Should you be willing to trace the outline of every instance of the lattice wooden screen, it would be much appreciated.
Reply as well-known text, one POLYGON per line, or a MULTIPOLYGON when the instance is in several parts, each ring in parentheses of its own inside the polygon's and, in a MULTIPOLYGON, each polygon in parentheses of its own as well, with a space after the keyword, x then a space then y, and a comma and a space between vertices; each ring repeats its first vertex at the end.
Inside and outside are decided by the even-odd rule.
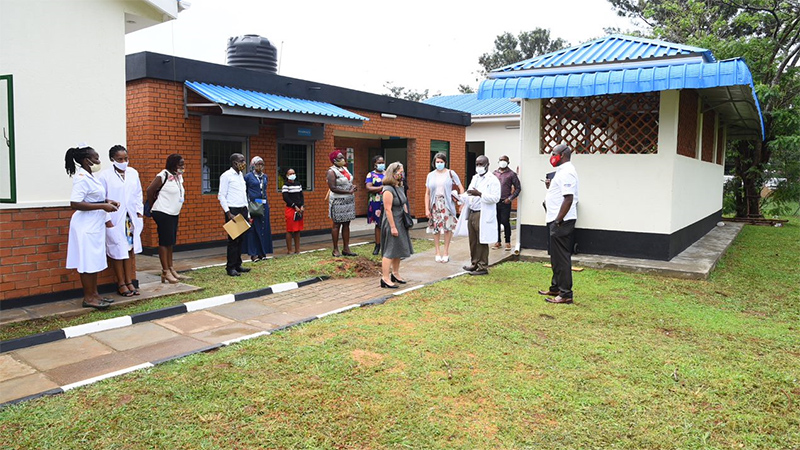
POLYGON ((725 148, 724 133, 724 128, 722 123, 720 122, 717 133, 717 140, 716 159, 716 163, 723 166, 725 148))
POLYGON ((677 152, 680 155, 692 158, 697 158, 698 119, 698 106, 699 98, 696 92, 692 90, 680 90, 677 152))
POLYGON ((646 154, 657 153, 660 95, 657 91, 639 94, 619 94, 588 97, 558 98, 543 100, 542 115, 541 152, 548 153, 556 146, 562 143, 570 145, 576 153, 603 153, 646 154))
POLYGON ((715 149, 714 144, 714 139, 716 126, 715 119, 715 114, 712 110, 707 112, 703 113, 702 141, 701 157, 702 161, 709 162, 713 162, 715 149))

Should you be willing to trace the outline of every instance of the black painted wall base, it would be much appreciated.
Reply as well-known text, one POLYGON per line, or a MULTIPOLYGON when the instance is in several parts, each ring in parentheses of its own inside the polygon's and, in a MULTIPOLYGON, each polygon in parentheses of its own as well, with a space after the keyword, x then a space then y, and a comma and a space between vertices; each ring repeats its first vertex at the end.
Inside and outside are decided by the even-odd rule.
MULTIPOLYGON (((699 221, 671 234, 665 234, 600 230, 576 228, 575 235, 575 242, 579 253, 626 257, 659 260, 669 260, 687 248, 711 230, 721 220, 722 214, 720 210, 699 221)), ((535 249, 547 249, 549 234, 546 226, 521 224, 521 230, 520 243, 522 248, 535 249)))

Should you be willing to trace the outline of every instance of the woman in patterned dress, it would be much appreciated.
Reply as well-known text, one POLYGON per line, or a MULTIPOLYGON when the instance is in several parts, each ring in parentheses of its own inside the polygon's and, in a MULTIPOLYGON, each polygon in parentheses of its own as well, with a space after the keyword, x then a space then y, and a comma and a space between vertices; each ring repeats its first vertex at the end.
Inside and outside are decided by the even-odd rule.
POLYGON ((367 174, 365 183, 368 194, 369 204, 368 202, 367 221, 368 224, 375 223, 375 246, 373 251, 373 255, 379 255, 381 246, 381 222, 382 200, 381 196, 382 188, 382 181, 384 177, 385 163, 383 156, 378 155, 373 158, 373 170, 367 174))
POLYGON ((435 245, 436 251, 435 258, 436 262, 449 263, 449 248, 451 240, 458 218, 456 208, 456 203, 453 197, 453 190, 457 189, 458 194, 464 193, 464 189, 457 174, 453 171, 446 168, 447 156, 443 153, 436 153, 432 164, 435 169, 427 175, 426 179, 425 210, 426 216, 429 220, 426 232, 435 235, 435 245), (440 236, 444 236, 444 250, 440 250, 440 236))
POLYGON ((330 192, 329 199, 329 216, 333 222, 331 230, 333 246, 332 256, 336 257, 343 256, 358 256, 349 249, 350 233, 350 221, 355 219, 355 193, 357 188, 353 183, 353 177, 346 168, 346 159, 340 150, 335 150, 329 154, 329 158, 333 164, 327 171, 326 178, 330 192), (339 251, 338 244, 340 229, 343 243, 343 251, 339 251))

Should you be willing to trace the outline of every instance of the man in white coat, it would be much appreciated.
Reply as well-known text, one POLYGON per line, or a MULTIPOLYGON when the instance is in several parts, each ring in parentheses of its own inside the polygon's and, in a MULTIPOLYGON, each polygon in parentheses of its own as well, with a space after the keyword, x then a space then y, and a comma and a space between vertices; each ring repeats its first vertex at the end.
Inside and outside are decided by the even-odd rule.
POLYGON ((465 203, 465 207, 469 208, 468 225, 471 265, 462 267, 472 275, 488 275, 489 244, 497 243, 497 225, 496 204, 500 201, 501 186, 497 177, 489 171, 489 159, 481 154, 476 160, 476 173, 473 177, 467 190, 462 196, 465 203))

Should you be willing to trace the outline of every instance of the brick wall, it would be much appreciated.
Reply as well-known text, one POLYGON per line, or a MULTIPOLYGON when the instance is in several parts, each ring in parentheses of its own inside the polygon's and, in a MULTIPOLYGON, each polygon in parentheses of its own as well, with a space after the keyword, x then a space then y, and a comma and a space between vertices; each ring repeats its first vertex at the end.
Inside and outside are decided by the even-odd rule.
MULTIPOLYGON (((78 273, 73 269, 65 269, 70 217, 75 212, 68 207, 49 207, 45 208, 8 209, 0 210, 0 290, 0 301, 16 298, 48 294, 66 290, 82 288, 78 273)), ((99 284, 114 283, 112 272, 107 269, 101 273, 98 280, 99 284)))
MULTIPOLYGON (((127 139, 131 166, 139 170, 144 190, 164 165, 167 155, 177 152, 184 156, 186 167, 184 182, 186 189, 186 201, 181 212, 178 230, 178 245, 218 241, 224 240, 226 235, 222 229, 222 212, 215 194, 201 194, 201 142, 200 117, 195 115, 184 117, 182 84, 149 79, 127 83, 128 119, 127 139)), ((424 178, 430 170, 430 141, 434 139, 449 141, 451 146, 451 166, 462 178, 466 168, 465 127, 403 117, 385 119, 377 112, 349 109, 353 112, 369 118, 362 127, 334 125, 326 125, 323 139, 315 143, 314 166, 314 190, 305 192, 306 210, 304 220, 305 230, 323 230, 331 227, 324 198, 327 191, 325 179, 326 172, 331 164, 327 155, 337 147, 352 147, 355 151, 354 177, 360 188, 356 198, 358 214, 366 214, 366 193, 362 183, 371 165, 368 156, 368 148, 380 148, 380 140, 372 137, 359 138, 335 136, 337 130, 372 135, 396 136, 408 139, 409 182, 413 189, 409 193, 413 215, 424 217, 424 178)), ((264 159, 266 172, 270 179, 268 194, 271 212, 272 233, 285 233, 282 197, 276 186, 277 144, 274 121, 264 119, 258 135, 250 138, 250 157, 257 155, 264 159)), ((154 221, 147 219, 142 239, 144 247, 157 247, 157 238, 154 221)), ((203 100, 192 97, 191 102, 203 100)))

